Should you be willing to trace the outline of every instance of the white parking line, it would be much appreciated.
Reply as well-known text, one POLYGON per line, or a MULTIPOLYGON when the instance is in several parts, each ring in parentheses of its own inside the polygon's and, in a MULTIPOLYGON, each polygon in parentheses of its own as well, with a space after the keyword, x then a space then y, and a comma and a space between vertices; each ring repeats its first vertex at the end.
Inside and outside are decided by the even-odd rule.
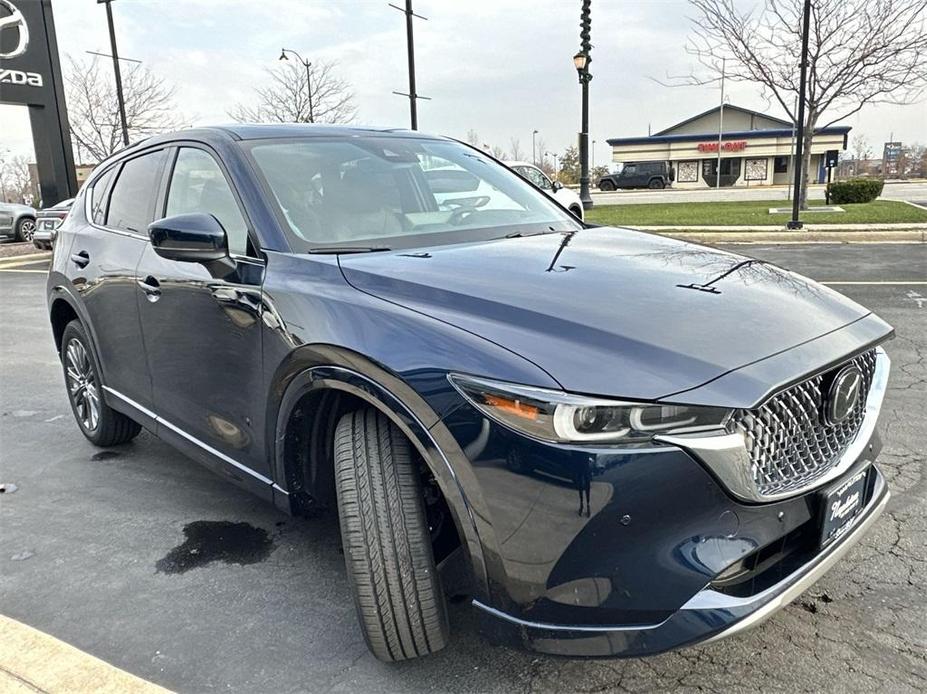
POLYGON ((48 270, 29 269, 13 268, 6 268, 0 267, 0 272, 5 273, 29 273, 48 274, 48 270))

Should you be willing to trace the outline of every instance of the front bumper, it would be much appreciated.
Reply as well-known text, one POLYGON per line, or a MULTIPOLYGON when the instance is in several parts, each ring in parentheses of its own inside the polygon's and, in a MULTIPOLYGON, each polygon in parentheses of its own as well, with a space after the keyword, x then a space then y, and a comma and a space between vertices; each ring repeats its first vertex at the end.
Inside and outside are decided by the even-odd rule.
POLYGON ((886 507, 890 494, 883 475, 873 466, 869 497, 864 510, 852 521, 850 530, 837 542, 827 547, 787 576, 759 593, 745 597, 730 595, 706 586, 667 618, 657 623, 625 626, 593 625, 578 626, 532 622, 512 616, 475 600, 473 604, 482 612, 484 630, 495 640, 518 641, 527 648, 541 652, 567 656, 614 656, 633 657, 654 654, 684 646, 713 641, 755 626, 791 602, 812 585, 846 554, 871 527, 886 507))

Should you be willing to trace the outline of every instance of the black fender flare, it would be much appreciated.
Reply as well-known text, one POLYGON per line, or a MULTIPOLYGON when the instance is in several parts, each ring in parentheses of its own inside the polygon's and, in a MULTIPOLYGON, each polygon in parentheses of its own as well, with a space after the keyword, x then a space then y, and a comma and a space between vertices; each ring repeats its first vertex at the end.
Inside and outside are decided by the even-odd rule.
POLYGON ((428 466, 450 509, 471 570, 472 588, 477 595, 489 597, 486 560, 480 535, 482 496, 468 465, 454 466, 450 459, 464 455, 432 409, 409 385, 382 367, 356 352, 330 345, 306 345, 294 351, 280 367, 271 387, 267 413, 268 435, 274 449, 271 456, 276 504, 282 511, 291 512, 284 451, 287 425, 294 408, 304 396, 315 391, 330 389, 348 393, 368 403, 386 415, 408 438, 428 466))

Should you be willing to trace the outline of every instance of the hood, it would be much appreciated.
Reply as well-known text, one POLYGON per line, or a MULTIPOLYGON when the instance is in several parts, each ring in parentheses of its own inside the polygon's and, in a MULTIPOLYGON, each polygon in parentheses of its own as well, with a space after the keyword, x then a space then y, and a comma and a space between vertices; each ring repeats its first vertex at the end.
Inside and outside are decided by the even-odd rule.
MULTIPOLYGON (((504 347, 543 368, 567 391, 636 399, 655 399, 692 389, 726 373, 830 333, 867 315, 869 311, 834 291, 776 266, 727 252, 632 230, 601 227, 579 231, 406 251, 340 256, 345 279, 358 289, 472 332, 504 347)), ((820 365, 800 364, 795 367, 807 372, 820 365)))

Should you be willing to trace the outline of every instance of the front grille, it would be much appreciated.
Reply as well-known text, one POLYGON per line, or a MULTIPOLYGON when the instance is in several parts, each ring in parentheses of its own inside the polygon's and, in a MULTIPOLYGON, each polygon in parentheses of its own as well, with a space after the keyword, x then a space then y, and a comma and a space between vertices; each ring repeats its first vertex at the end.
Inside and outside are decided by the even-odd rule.
POLYGON ((735 430, 743 433, 751 464, 751 473, 758 493, 763 496, 779 494, 801 489, 827 473, 854 439, 863 422, 866 399, 872 383, 876 362, 876 350, 871 350, 851 360, 861 370, 863 377, 857 405, 840 424, 830 425, 822 417, 827 389, 835 372, 845 365, 841 365, 829 372, 818 375, 778 393, 757 410, 736 410, 730 421, 735 430))

